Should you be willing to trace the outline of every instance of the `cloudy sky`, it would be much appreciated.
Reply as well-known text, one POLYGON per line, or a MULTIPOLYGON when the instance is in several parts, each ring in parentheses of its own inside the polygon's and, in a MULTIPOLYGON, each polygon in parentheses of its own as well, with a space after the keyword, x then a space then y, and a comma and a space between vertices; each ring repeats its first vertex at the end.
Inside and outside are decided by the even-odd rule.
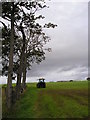
POLYGON ((54 23, 58 25, 57 28, 51 29, 45 29, 45 31, 50 38, 51 38, 50 42, 44 47, 50 47, 52 48, 52 52, 48 53, 47 51, 46 54, 46 60, 41 63, 39 64, 41 65, 33 64, 32 69, 33 70, 28 71, 27 76, 27 82, 36 82, 38 78, 43 77, 47 80, 45 81, 51 81, 68 80, 72 80, 70 79, 77 80, 81 80, 85 79, 88 75, 88 1, 84 0, 72 0, 75 2, 70 1, 66 2, 66 0, 63 0, 63 2, 59 0, 52 0, 46 3, 50 7, 46 9, 44 9, 37 14, 41 14, 45 16, 45 19, 41 21, 40 20, 41 24, 45 23, 50 22, 54 23))

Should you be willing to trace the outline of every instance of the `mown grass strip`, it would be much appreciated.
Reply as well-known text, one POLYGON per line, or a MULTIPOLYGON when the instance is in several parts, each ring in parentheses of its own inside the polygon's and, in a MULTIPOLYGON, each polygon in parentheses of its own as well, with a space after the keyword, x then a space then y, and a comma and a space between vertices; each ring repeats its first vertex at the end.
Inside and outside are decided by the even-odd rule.
MULTIPOLYGON (((36 83, 33 83, 27 84, 27 88, 26 90, 21 96, 20 100, 18 100, 14 106, 13 110, 10 112, 7 111, 6 108, 3 108, 4 117, 9 118, 71 118, 80 117, 78 118, 87 117, 88 115, 88 82, 86 81, 82 81, 84 82, 69 82, 57 83, 59 82, 53 83, 46 83, 47 87, 44 89, 40 89, 36 88, 36 83)), ((3 94, 3 101, 5 97, 4 91, 3 94)), ((1 89, 4 90, 4 89, 5 88, 1 89)), ((3 102, 5 102, 4 100, 3 102)))
POLYGON ((45 95, 40 95, 40 99, 39 97, 38 102, 37 108, 38 112, 36 115, 37 118, 61 118, 59 117, 63 114, 61 113, 60 115, 60 112, 57 106, 55 101, 53 100, 51 96, 45 95))
POLYGON ((38 117, 52 117, 52 115, 54 119, 54 117, 57 118, 71 118, 69 117, 73 118, 71 117, 75 118, 74 117, 78 118, 78 117, 80 118, 88 116, 88 99, 84 97, 86 96, 83 95, 89 95, 86 92, 88 91, 84 91, 84 94, 81 94, 83 93, 83 90, 79 91, 80 90, 67 90, 69 91, 63 90, 64 91, 60 90, 61 91, 55 90, 43 90, 38 94, 40 94, 39 97, 40 95, 39 100, 39 104, 38 108, 41 109, 38 111, 43 111, 43 113, 41 112, 38 117), (80 94, 82 95, 80 96, 79 96, 80 94), (47 111, 48 109, 48 113, 47 111))
POLYGON ((86 106, 84 106, 80 104, 75 100, 71 98, 69 98, 66 96, 67 97, 63 96, 65 97, 62 96, 62 97, 64 100, 64 104, 63 108, 64 112, 69 116, 66 118, 81 118, 89 116, 88 115, 88 107, 86 106))

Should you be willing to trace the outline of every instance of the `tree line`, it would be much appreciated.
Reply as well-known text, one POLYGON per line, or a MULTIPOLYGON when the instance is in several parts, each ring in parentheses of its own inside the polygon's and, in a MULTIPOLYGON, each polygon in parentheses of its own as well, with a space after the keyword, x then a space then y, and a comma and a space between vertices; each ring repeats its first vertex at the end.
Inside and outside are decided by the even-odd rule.
MULTIPOLYGON (((34 62, 39 63, 43 60, 45 60, 45 53, 44 46, 48 41, 49 43, 50 38, 51 37, 47 36, 43 29, 46 28, 54 28, 58 25, 53 24, 50 22, 43 25, 36 21, 46 18, 42 15, 36 15, 37 11, 41 10, 47 7, 47 6, 44 0, 31 0, 33 1, 23 2, 16 1, 12 2, 2 2, 2 18, 7 21, 6 23, 2 21, 0 21, 1 22, 3 26, 2 27, 2 67, 3 65, 2 71, 2 75, 7 76, 7 82, 6 95, 6 99, 7 107, 10 109, 15 101, 20 98, 20 93, 24 91, 26 87, 26 75, 27 71, 31 69, 31 67, 34 62), (16 77, 16 85, 14 88, 12 85, 12 80, 15 79, 16 77), (9 23, 8 25, 6 24, 9 23)), ((48 51, 51 51, 49 50, 51 49, 47 48, 48 51)))

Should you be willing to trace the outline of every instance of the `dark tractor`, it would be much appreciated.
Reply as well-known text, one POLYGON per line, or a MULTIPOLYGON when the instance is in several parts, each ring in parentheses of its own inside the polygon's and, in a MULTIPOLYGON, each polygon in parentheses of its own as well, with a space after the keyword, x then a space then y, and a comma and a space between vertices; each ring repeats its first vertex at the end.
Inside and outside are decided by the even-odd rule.
POLYGON ((46 88, 46 85, 44 81, 45 79, 44 78, 40 78, 38 83, 37 84, 37 88, 46 88))

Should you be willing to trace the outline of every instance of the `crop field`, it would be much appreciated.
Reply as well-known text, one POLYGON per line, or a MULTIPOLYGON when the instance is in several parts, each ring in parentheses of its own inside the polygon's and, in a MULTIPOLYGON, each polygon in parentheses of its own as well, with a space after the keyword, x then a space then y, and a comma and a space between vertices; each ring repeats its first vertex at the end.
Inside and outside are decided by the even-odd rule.
POLYGON ((5 99, 4 92, 4 88, 2 89, 3 95, 2 93, 3 99, 3 118, 87 118, 88 116, 88 81, 81 81, 77 82, 58 82, 46 83, 46 88, 36 88, 36 83, 33 83, 27 84, 27 88, 21 96, 20 100, 18 100, 14 106, 11 111, 7 111, 7 110, 5 106, 5 99))

